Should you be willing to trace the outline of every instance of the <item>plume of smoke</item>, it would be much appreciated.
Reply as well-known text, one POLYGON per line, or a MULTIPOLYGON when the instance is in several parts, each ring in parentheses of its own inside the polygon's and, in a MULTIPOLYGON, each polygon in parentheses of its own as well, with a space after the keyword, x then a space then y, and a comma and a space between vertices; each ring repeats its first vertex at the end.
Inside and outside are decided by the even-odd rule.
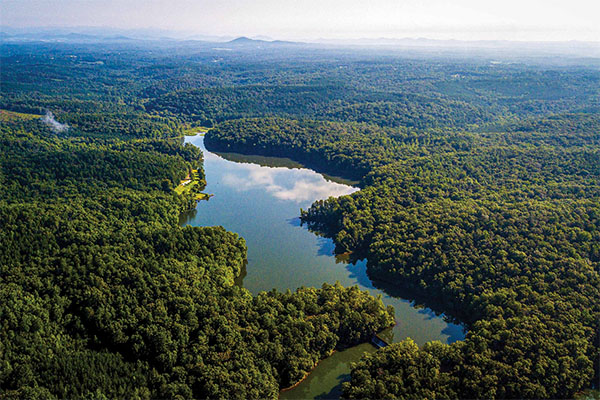
POLYGON ((59 133, 67 131, 69 129, 69 125, 67 124, 63 124, 55 120, 53 113, 49 111, 47 111, 44 117, 41 118, 41 121, 45 124, 49 126, 54 132, 59 133))

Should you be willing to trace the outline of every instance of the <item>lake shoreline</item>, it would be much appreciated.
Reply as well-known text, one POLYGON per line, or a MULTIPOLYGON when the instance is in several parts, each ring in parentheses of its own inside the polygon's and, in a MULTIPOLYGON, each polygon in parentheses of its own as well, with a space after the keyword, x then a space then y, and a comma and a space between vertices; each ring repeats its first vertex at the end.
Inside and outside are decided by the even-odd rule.
POLYGON ((299 381, 292 385, 288 387, 281 389, 280 390, 279 398, 281 394, 282 393, 287 392, 292 390, 296 388, 305 381, 318 366, 326 359, 330 357, 338 351, 334 349, 330 354, 316 362, 312 368, 307 372, 304 375, 299 381))
MULTIPOLYGON (((422 305, 433 310, 438 315, 442 315, 451 319, 452 323, 461 325, 465 331, 465 337, 467 332, 468 323, 458 310, 452 309, 452 307, 444 307, 444 302, 439 294, 434 295, 422 293, 410 282, 406 282, 402 284, 394 283, 385 273, 374 273, 373 268, 369 268, 367 263, 367 273, 372 282, 381 284, 391 292, 401 291, 410 293, 410 297, 413 301, 417 301, 422 305), (429 298, 429 302, 424 300, 429 298)), ((270 149, 266 149, 253 147, 254 152, 250 151, 248 147, 235 145, 227 147, 227 152, 234 152, 248 156, 258 156, 278 158, 285 157, 297 163, 322 175, 327 174, 330 169, 325 167, 320 163, 305 162, 301 157, 295 157, 289 154, 281 155, 280 152, 270 149)), ((366 253, 357 249, 352 249, 338 254, 341 256, 347 256, 361 259, 366 259, 366 253)), ((311 229, 310 225, 312 221, 305 221, 300 215, 301 224, 307 224, 309 228, 313 233, 332 240, 335 242, 333 235, 329 234, 318 229, 311 229)), ((215 148, 219 149, 221 147, 218 141, 213 141, 209 135, 204 142, 206 147, 206 140, 215 148)), ((338 177, 344 180, 349 180, 356 179, 348 175, 342 175, 338 177)), ((361 186, 357 183, 357 187, 362 190, 361 186)), ((205 148, 209 151, 214 151, 207 147, 205 148)), ((215 150, 218 155, 220 150, 215 150)))
MULTIPOLYGON (((220 225, 246 239, 248 251, 247 273, 238 283, 255 295, 262 291, 277 290, 295 290, 299 287, 321 287, 323 283, 339 282, 346 287, 355 286, 375 297, 381 294, 383 303, 395 307, 395 325, 390 328, 390 342, 400 341, 409 336, 421 344, 434 340, 450 343, 464 338, 462 327, 449 323, 432 310, 417 306, 404 296, 392 296, 379 288, 369 277, 365 260, 355 260, 356 253, 336 256, 334 241, 300 224, 301 208, 310 206, 314 201, 332 196, 337 197, 354 193, 358 188, 327 180, 320 171, 292 164, 291 169, 285 159, 269 157, 248 158, 245 154, 232 153, 224 154, 212 152, 204 147, 205 137, 186 137, 186 142, 196 145, 203 151, 207 191, 216 194, 212 201, 198 203, 194 211, 181 221, 183 225, 202 226, 220 225)), ((377 351, 369 341, 352 346, 337 349, 327 357, 320 360, 296 383, 280 390, 280 398, 301 398, 319 396, 324 393, 335 397, 341 392, 341 383, 349 379, 350 363, 359 361, 364 353, 377 351)))
POLYGON ((287 149, 275 149, 243 146, 239 145, 225 145, 215 140, 211 137, 209 132, 207 132, 205 143, 206 150, 217 153, 236 153, 248 156, 261 156, 277 158, 287 158, 297 163, 306 168, 314 171, 322 175, 340 179, 345 181, 354 182, 354 186, 362 188, 362 180, 365 174, 356 173, 345 170, 332 165, 328 165, 314 158, 299 156, 298 152, 291 151, 287 149))

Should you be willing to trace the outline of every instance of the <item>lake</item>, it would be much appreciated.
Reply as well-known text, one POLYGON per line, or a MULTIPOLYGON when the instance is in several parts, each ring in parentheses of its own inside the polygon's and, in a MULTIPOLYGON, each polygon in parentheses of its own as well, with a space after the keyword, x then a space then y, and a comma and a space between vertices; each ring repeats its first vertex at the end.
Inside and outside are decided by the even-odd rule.
MULTIPOLYGON (((254 294, 275 288, 281 291, 294 290, 301 286, 320 287, 324 282, 331 283, 339 282, 344 286, 358 285, 361 290, 366 290, 375 296, 381 295, 383 302, 395 307, 396 326, 384 334, 395 343, 409 337, 419 344, 434 340, 450 343, 465 338, 462 326, 448 322, 443 315, 437 315, 430 309, 417 306, 411 301, 403 298, 396 293, 392 296, 374 285, 366 273, 366 259, 351 265, 333 255, 334 245, 331 239, 320 237, 300 225, 300 208, 307 209, 314 201, 332 196, 348 195, 358 190, 351 182, 322 175, 289 159, 281 158, 212 153, 205 149, 203 136, 187 136, 184 141, 200 147, 204 154, 204 167, 207 184, 205 192, 214 195, 207 201, 200 201, 194 210, 182 216, 181 225, 204 226, 221 226, 245 238, 248 248, 248 262, 245 275, 238 281, 254 294)), ((349 378, 349 363, 357 361, 364 352, 376 350, 369 344, 364 344, 336 353, 320 363, 306 380, 292 390, 283 392, 280 398, 339 398, 341 382, 349 378)))

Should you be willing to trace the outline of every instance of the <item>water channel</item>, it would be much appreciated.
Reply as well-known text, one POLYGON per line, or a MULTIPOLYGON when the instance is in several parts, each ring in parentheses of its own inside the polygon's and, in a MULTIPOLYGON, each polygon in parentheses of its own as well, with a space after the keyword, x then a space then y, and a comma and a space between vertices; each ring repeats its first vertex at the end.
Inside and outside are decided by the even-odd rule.
MULTIPOLYGON (((366 259, 349 265, 333 255, 334 245, 331 240, 316 235, 300 225, 300 208, 307 209, 315 200, 350 194, 357 190, 350 182, 321 175, 289 159, 231 154, 218 154, 207 151, 203 142, 204 136, 188 136, 184 140, 199 147, 204 152, 204 166, 207 183, 206 192, 214 195, 207 201, 200 201, 195 210, 182 217, 181 225, 204 226, 221 226, 245 238, 248 248, 248 263, 242 285, 255 294, 275 288, 282 291, 303 286, 320 287, 324 282, 331 283, 338 281, 345 286, 357 285, 375 296, 381 295, 384 304, 394 306, 397 325, 385 334, 395 342, 409 337, 419 344, 434 340, 450 343, 464 338, 463 328, 448 321, 428 308, 416 306, 412 301, 390 295, 373 285, 366 272, 366 259)), ((349 364, 359 360, 362 354, 376 350, 369 344, 363 344, 337 353, 320 363, 303 382, 293 389, 281 393, 281 398, 307 399, 312 398, 339 398, 341 383, 349 378, 349 364)))

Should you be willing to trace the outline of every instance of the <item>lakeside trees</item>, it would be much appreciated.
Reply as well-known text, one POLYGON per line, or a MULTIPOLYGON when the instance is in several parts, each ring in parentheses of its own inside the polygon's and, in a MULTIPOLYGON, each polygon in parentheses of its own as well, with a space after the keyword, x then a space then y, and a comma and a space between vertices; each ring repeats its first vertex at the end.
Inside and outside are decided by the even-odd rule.
POLYGON ((313 228, 336 240, 336 252, 354 252, 357 258, 367 257, 369 274, 373 279, 406 288, 422 297, 434 297, 439 308, 466 323, 469 329, 465 341, 448 345, 431 343, 420 349, 408 342, 391 345, 355 365, 351 381, 344 386, 345 398, 415 398, 428 397, 491 398, 568 398, 589 385, 597 377, 600 281, 598 272, 600 233, 600 151, 597 146, 598 124, 593 115, 565 114, 490 132, 459 133, 394 131, 371 125, 278 119, 248 119, 225 122, 209 132, 205 142, 214 148, 271 155, 286 155, 325 171, 338 171, 361 180, 362 190, 351 195, 317 202, 301 217, 313 228))
POLYGON ((393 324, 393 310, 386 310, 380 301, 356 289, 326 285, 319 289, 303 288, 293 293, 268 292, 255 297, 233 284, 246 258, 245 240, 220 228, 179 228, 177 215, 187 201, 157 184, 165 180, 174 184, 186 174, 191 165, 201 162, 199 151, 192 147, 146 139, 58 137, 36 120, 3 122, 0 163, 3 189, 0 198, 0 288, 1 354, 2 372, 0 376, 2 395, 33 398, 106 396, 111 397, 216 397, 239 398, 276 397, 279 390, 298 381, 321 359, 336 349, 367 340, 371 334, 393 324))

